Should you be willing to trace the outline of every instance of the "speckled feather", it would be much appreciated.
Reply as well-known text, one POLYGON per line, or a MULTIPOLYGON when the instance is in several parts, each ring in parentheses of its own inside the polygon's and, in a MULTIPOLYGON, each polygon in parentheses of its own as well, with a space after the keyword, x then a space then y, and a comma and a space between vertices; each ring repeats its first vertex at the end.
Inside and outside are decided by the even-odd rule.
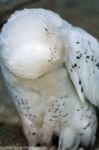
MULTIPOLYGON (((72 26, 55 13, 42 9, 27 9, 15 12, 4 26, 1 33, 0 38, 0 61, 1 69, 4 79, 6 85, 8 89, 10 95, 17 108, 21 118, 24 132, 28 140, 30 146, 34 146, 39 143, 42 144, 51 145, 52 135, 56 135, 59 136, 59 143, 58 150, 64 150, 69 149, 76 150, 80 143, 84 146, 93 145, 95 141, 95 137, 97 125, 97 120, 94 108, 85 100, 83 104, 81 102, 71 81, 68 73, 64 63, 65 50, 66 46, 64 48, 64 39, 63 37, 64 27, 67 27, 69 33, 72 28, 72 26)), ((74 67, 72 69, 76 67, 73 63, 74 67)), ((67 30, 64 31, 67 33, 67 30)))
POLYGON ((99 78, 99 43, 97 39, 96 39, 81 28, 73 27, 67 39, 65 32, 63 36, 65 40, 64 41, 65 45, 66 44, 65 62, 68 71, 76 89, 81 100, 83 102, 86 97, 93 105, 99 107, 99 91, 98 93, 99 86, 99 82, 98 84, 99 78), (68 49, 67 46, 67 44, 68 45, 68 49), (65 41, 66 39, 66 43, 65 41), (68 40, 68 44, 67 43, 68 40))

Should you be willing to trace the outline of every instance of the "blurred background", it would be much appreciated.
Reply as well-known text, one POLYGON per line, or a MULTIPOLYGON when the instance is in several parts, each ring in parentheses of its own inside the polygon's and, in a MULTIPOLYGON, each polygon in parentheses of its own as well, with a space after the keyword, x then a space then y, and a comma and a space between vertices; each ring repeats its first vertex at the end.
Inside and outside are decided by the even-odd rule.
MULTIPOLYGON (((7 20, 12 13, 16 10, 19 10, 25 8, 39 8, 39 7, 52 10, 58 13, 59 14, 69 22, 75 26, 78 26, 86 30, 96 37, 97 38, 99 38, 99 0, 0 0, 0 30, 1 30, 3 25, 7 20)), ((16 147, 20 147, 20 150, 22 149, 22 146, 26 146, 27 144, 27 142, 24 136, 21 128, 20 119, 16 110, 16 109, 13 104, 8 95, 5 87, 2 80, 2 76, 0 72, 0 150, 5 149, 7 150, 9 146, 12 150, 16 147)), ((99 150, 97 147, 99 148, 99 140, 97 140, 94 150, 99 150)))

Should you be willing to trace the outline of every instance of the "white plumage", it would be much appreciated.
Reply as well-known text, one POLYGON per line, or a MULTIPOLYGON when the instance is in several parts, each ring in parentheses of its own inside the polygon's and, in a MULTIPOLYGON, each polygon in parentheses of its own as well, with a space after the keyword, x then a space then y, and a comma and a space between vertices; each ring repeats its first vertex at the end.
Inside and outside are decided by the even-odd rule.
POLYGON ((58 150, 64 150, 69 149, 74 150, 78 149, 79 143, 86 147, 94 144, 96 135, 97 120, 94 108, 85 100, 83 104, 80 100, 70 79, 66 68, 64 64, 68 65, 66 60, 65 49, 68 48, 68 41, 65 36, 69 34, 73 27, 56 14, 50 11, 42 9, 23 9, 25 10, 15 12, 4 26, 1 33, 0 38, 0 58, 1 70, 7 87, 11 97, 15 104, 21 117, 25 135, 28 139, 29 145, 34 146, 39 143, 42 144, 51 145, 52 135, 56 135, 59 136, 59 143, 58 150))
MULTIPOLYGON (((88 101, 89 101, 94 105, 98 107, 99 107, 99 91, 98 93, 99 87, 99 43, 97 39, 96 39, 85 31, 83 29, 75 27, 72 27, 72 28, 68 37, 67 36, 67 31, 63 33, 64 40, 64 44, 66 45, 65 61, 67 68, 68 71, 76 89, 80 99, 81 99, 82 103, 86 97, 88 101)), ((65 27, 64 31, 67 30, 65 27)))

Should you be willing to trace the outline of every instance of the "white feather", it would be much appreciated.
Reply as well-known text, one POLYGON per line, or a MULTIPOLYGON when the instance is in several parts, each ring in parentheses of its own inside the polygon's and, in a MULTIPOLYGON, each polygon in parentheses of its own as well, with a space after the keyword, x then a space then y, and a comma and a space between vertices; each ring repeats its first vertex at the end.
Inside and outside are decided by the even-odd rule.
POLYGON ((0 60, 1 70, 7 87, 11 97, 13 100, 18 110, 23 123, 24 132, 28 140, 30 145, 34 146, 38 143, 50 145, 53 133, 54 134, 59 136, 59 144, 58 149, 65 150, 68 148, 76 150, 80 142, 86 147, 92 143, 95 138, 97 123, 96 115, 93 107, 85 101, 83 105, 82 104, 69 77, 67 70, 62 63, 64 63, 65 49, 67 44, 64 49, 64 42, 63 33, 69 34, 71 32, 72 26, 56 14, 50 11, 42 9, 27 9, 15 12, 4 26, 1 33, 0 38, 0 60), (65 26, 68 30, 65 31, 65 26))
POLYGON ((76 89, 81 100, 84 101, 85 97, 93 104, 96 106, 99 106, 99 91, 98 93, 99 85, 99 48, 99 44, 97 40, 98 39, 96 39, 85 31, 79 28, 73 27, 68 37, 68 41, 68 45, 65 41, 66 40, 67 42, 67 39, 65 37, 65 32, 64 32, 64 43, 69 47, 64 50, 66 50, 65 57, 65 61, 68 71, 76 89))

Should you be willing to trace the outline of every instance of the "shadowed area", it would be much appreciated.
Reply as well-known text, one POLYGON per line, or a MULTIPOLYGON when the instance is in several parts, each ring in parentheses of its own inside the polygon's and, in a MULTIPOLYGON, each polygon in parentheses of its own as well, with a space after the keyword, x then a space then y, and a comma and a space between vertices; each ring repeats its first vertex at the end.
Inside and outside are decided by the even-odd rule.
POLYGON ((1 140, 0 141, 0 147, 7 147, 11 146, 14 147, 12 146, 16 147, 25 146, 23 147, 27 146, 27 142, 23 133, 22 130, 21 126, 17 123, 12 123, 4 122, 0 122, 0 139, 3 139, 1 140))

